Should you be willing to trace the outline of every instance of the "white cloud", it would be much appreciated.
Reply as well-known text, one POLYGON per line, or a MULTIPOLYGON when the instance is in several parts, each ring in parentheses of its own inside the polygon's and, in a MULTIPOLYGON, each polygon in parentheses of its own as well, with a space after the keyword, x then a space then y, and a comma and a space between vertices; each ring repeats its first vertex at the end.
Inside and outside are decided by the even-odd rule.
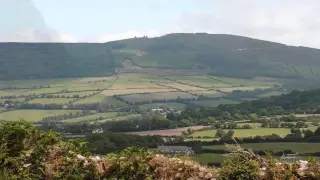
MULTIPOLYGON (((171 19, 167 19, 168 22, 167 27, 145 29, 133 28, 112 33, 108 32, 89 37, 75 37, 74 35, 55 31, 49 28, 32 28, 20 30, 9 34, 0 36, 0 41, 16 41, 39 42, 104 42, 135 37, 145 36, 153 37, 175 32, 204 32, 218 34, 233 34, 240 35, 283 43, 293 45, 300 45, 320 48, 320 18, 318 18, 318 12, 320 12, 320 2, 313 0, 307 0, 303 1, 299 0, 230 0, 194 0, 194 5, 203 7, 204 11, 185 12, 171 19)), ((152 8, 156 3, 150 2, 152 8)), ((157 10, 156 6, 153 10, 157 10)))

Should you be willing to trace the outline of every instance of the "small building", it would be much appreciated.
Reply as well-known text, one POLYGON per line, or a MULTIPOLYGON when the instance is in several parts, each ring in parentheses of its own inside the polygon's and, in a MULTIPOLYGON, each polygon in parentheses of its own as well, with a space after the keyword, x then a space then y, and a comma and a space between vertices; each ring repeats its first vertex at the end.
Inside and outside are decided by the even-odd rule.
POLYGON ((99 133, 103 133, 104 132, 102 128, 98 129, 92 130, 92 133, 96 134, 99 133))
POLYGON ((160 151, 166 154, 174 155, 176 154, 180 154, 189 156, 194 154, 194 152, 191 147, 183 146, 158 146, 157 149, 157 151, 160 151))

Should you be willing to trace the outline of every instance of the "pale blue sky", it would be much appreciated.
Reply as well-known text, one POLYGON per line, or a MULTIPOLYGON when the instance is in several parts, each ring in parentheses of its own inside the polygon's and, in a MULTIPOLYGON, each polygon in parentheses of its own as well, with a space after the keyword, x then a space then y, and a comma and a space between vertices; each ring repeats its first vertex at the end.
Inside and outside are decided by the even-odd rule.
POLYGON ((292 45, 300 45, 320 48, 320 18, 317 18, 320 11, 320 2, 315 0, 200 0, 81 0, 0 0, 0 41, 5 42, 12 41, 35 42, 101 42, 146 35, 153 37, 175 32, 201 32, 225 34, 233 34, 279 42, 292 45))

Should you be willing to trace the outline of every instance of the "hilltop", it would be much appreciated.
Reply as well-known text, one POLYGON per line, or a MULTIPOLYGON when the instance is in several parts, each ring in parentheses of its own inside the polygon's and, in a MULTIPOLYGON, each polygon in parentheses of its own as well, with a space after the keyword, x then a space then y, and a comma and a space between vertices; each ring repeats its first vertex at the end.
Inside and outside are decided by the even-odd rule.
POLYGON ((164 36, 153 38, 142 37, 116 41, 101 44, 95 43, 0 43, 0 62, 2 65, 0 68, 0 79, 50 78, 65 77, 103 76, 113 74, 115 69, 123 68, 125 60, 137 69, 149 68, 162 69, 199 70, 211 74, 222 76, 250 78, 256 76, 262 76, 282 78, 303 78, 317 79, 320 72, 320 50, 304 47, 300 47, 288 46, 283 44, 232 35, 199 33, 193 34, 169 34, 164 36))

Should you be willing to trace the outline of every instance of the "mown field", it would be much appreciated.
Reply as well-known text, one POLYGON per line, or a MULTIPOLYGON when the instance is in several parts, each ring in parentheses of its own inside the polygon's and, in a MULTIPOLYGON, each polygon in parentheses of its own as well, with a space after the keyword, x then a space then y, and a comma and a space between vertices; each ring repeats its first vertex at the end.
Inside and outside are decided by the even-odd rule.
POLYGON ((97 120, 95 119, 103 120, 115 117, 119 114, 116 112, 109 112, 107 113, 99 113, 91 115, 81 117, 77 118, 63 120, 62 122, 69 123, 74 123, 88 121, 97 120))
MULTIPOLYGON (((233 137, 247 137, 260 136, 264 136, 268 135, 275 134, 282 136, 284 136, 290 133, 290 129, 288 128, 256 128, 254 129, 233 129, 234 133, 235 132, 233 137)), ((195 137, 206 137, 204 136, 210 137, 214 137, 216 133, 216 131, 218 130, 215 129, 211 130, 197 131, 190 135, 190 136, 195 137)))
POLYGON ((70 113, 81 112, 78 110, 13 110, 15 111, 11 111, 0 113, 0 120, 10 121, 14 121, 22 119, 32 122, 37 122, 42 120, 42 118, 50 116, 54 116, 66 114, 70 113))
MULTIPOLYGON (((253 90, 259 87, 265 88, 271 87, 275 84, 279 84, 277 79, 269 79, 259 78, 250 80, 246 79, 226 78, 201 75, 188 75, 174 76, 166 74, 151 73, 121 73, 114 76, 104 77, 65 78, 59 79, 38 79, 1 81, 0 86, 0 107, 4 110, 4 104, 9 101, 15 103, 21 103, 36 104, 45 106, 53 104, 62 105, 85 105, 98 103, 107 105, 112 109, 132 105, 135 103, 143 102, 142 109, 165 107, 181 110, 188 105, 192 104, 200 106, 217 106, 220 104, 230 104, 239 103, 243 99, 236 100, 232 100, 224 98, 234 90, 253 90), (179 101, 179 99, 188 99, 188 103, 179 101), (151 101, 171 101, 162 103, 155 103, 151 101), (201 97, 202 101, 194 101, 201 97)), ((22 113, 23 109, 14 112, 15 116, 10 114, 13 112, 1 113, 2 119, 17 119, 25 117, 31 121, 37 121, 50 114, 44 113, 40 110, 35 109, 28 111, 29 115, 22 113), (33 117, 40 116, 37 118, 33 117)), ((278 93, 275 89, 270 95, 278 93)), ((61 112, 67 112, 62 109, 61 112)))
POLYGON ((232 100, 226 99, 219 99, 215 100, 206 100, 194 101, 191 103, 199 106, 210 107, 215 107, 221 104, 237 104, 241 102, 239 101, 232 100))

